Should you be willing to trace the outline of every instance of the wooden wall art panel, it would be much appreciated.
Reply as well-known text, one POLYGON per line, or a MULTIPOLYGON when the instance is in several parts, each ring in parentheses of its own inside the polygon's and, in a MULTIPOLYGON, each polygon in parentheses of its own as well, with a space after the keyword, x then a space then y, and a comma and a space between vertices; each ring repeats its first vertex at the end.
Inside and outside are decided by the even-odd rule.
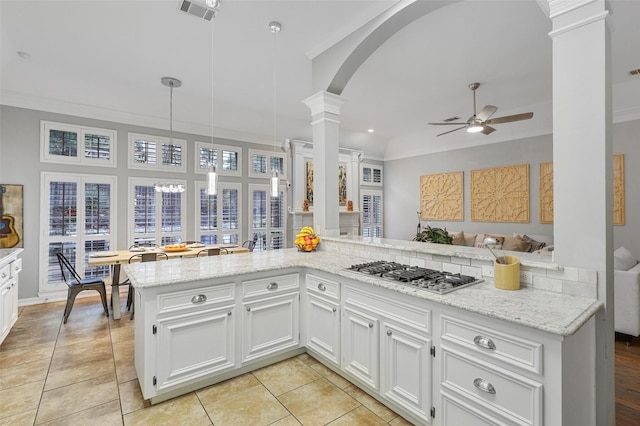
POLYGON ((475 170, 471 170, 471 220, 486 222, 506 222, 529 223, 530 219, 529 206, 529 164, 475 170))
POLYGON ((453 172, 449 173, 434 174, 421 176, 420 181, 421 202, 420 207, 422 220, 439 220, 460 221, 464 221, 463 188, 463 172, 453 172))
POLYGON ((539 215, 540 223, 545 224, 553 224, 554 214, 553 182, 553 162, 548 162, 546 163, 540 163, 539 200, 539 206, 540 210, 539 215))
MULTIPOLYGON (((613 224, 620 226, 625 225, 625 195, 624 172, 624 154, 617 154, 613 156, 613 224)), ((540 207, 540 223, 553 223, 553 170, 552 163, 540 163, 540 181, 539 185, 540 207)))
POLYGON ((614 163, 613 166, 613 225, 625 225, 625 196, 624 173, 624 154, 617 154, 613 156, 614 163))

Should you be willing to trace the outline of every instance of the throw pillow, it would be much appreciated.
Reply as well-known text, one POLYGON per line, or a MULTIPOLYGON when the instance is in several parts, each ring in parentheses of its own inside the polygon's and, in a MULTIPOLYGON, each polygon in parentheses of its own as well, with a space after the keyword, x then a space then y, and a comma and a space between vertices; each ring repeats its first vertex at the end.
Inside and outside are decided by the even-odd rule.
POLYGON ((516 235, 506 241, 502 249, 506 250, 524 252, 528 252, 531 247, 531 243, 524 240, 520 235, 516 235))
POLYGON ((638 262, 629 250, 622 246, 614 251, 614 270, 628 270, 635 266, 638 262))
POLYGON ((484 240, 488 237, 492 237, 492 238, 496 239, 496 243, 495 248, 500 249, 501 249, 503 244, 504 244, 505 237, 501 236, 487 234, 483 234, 481 238, 480 236, 482 234, 478 234, 478 238, 476 240, 475 248, 485 248, 484 240))
POLYGON ((547 243, 537 241, 531 238, 526 235, 522 235, 522 239, 531 244, 531 248, 527 251, 532 252, 533 252, 541 249, 545 247, 547 243))
POLYGON ((452 235, 452 245, 465 246, 467 246, 466 245, 465 235, 463 231, 461 231, 453 235, 452 235))
POLYGON ((466 244, 465 245, 470 247, 474 247, 477 234, 472 234, 466 233, 464 236, 466 244))

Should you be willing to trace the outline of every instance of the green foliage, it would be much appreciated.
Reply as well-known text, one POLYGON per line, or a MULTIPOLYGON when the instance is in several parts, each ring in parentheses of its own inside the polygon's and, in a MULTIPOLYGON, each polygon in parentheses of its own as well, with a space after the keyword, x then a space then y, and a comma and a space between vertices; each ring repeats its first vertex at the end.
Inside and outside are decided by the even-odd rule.
POLYGON ((417 233, 413 240, 421 242, 428 242, 442 244, 452 244, 453 239, 449 234, 446 229, 438 228, 433 228, 427 225, 427 227, 422 231, 417 233))

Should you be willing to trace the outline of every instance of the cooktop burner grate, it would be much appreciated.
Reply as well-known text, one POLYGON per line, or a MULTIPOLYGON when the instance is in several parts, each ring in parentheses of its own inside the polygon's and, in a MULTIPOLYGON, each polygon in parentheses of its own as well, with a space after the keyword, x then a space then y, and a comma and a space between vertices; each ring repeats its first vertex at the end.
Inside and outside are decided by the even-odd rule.
POLYGON ((392 280, 405 285, 414 287, 441 294, 448 293, 457 289, 466 287, 484 281, 471 276, 448 273, 426 268, 414 267, 393 262, 379 261, 353 265, 347 269, 358 272, 376 275, 388 280, 392 280))

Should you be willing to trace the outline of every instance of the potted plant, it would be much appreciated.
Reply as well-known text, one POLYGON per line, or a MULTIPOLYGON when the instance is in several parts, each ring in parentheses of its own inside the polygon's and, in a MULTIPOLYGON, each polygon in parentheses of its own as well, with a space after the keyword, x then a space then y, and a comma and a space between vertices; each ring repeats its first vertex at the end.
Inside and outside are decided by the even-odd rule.
POLYGON ((425 229, 417 233, 413 240, 421 242, 428 242, 442 244, 452 244, 453 239, 449 234, 446 229, 431 227, 427 225, 425 229))

